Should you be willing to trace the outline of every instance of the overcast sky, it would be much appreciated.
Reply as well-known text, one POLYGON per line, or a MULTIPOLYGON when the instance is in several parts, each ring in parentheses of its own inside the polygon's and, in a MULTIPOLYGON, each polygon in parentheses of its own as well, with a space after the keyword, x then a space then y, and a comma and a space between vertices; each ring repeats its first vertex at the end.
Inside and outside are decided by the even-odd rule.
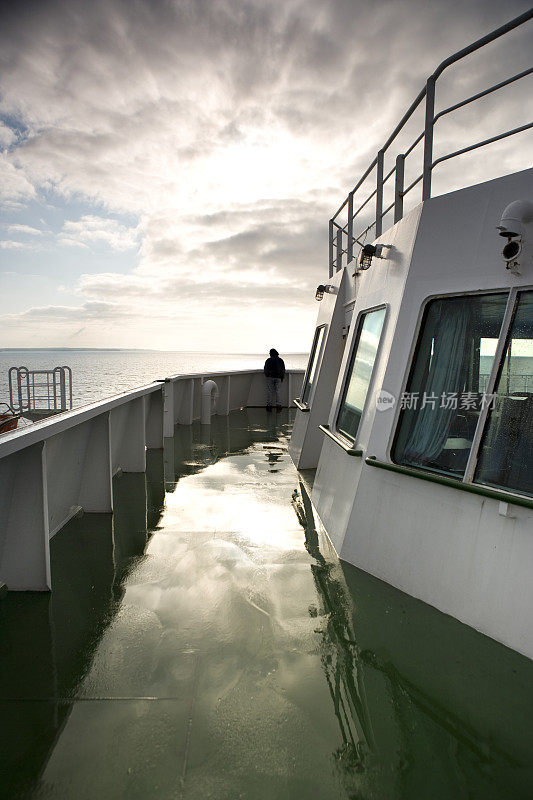
MULTIPOLYGON (((437 64, 448 55, 528 9, 529 2, 393 0, 378 2, 341 0, 67 0, 63 2, 2 0, 0 38, 0 346, 139 347, 230 352, 301 351, 309 348, 315 317, 314 288, 327 277, 327 222, 437 64)), ((436 154, 531 120, 530 78, 503 95, 442 121, 436 154)), ((438 103, 455 102, 487 81, 495 82, 531 65, 533 22, 476 58, 439 85, 438 103)), ((435 177, 437 189, 446 190, 461 181, 474 182, 530 165, 531 139, 525 134, 492 147, 489 155, 452 162, 435 177)), ((421 119, 413 122, 412 137, 420 130, 421 119)), ((413 153, 413 176, 421 162, 413 153)))

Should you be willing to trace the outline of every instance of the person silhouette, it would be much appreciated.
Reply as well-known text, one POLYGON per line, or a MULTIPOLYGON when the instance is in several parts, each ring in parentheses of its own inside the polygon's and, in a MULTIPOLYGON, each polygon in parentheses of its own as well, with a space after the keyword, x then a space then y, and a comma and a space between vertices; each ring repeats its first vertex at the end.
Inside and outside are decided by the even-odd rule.
POLYGON ((264 373, 266 377, 267 387, 267 401, 266 408, 267 412, 271 412, 273 395, 275 396, 275 401, 278 412, 282 410, 280 398, 280 385, 285 376, 285 365, 283 359, 281 359, 277 350, 273 348, 269 350, 271 356, 265 361, 264 368, 264 373))

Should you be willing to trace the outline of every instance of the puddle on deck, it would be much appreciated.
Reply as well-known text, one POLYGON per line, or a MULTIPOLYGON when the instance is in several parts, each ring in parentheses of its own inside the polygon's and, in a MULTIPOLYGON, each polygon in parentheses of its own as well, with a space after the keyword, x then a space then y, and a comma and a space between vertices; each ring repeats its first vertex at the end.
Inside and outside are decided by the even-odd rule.
POLYGON ((378 800, 460 798, 531 798, 533 794, 533 663, 448 617, 348 565, 342 564, 313 524, 311 507, 286 450, 292 422, 287 411, 277 414, 253 409, 214 419, 211 430, 181 427, 161 451, 149 451, 147 475, 125 475, 114 480, 115 515, 87 515, 70 523, 52 541, 53 594, 10 594, 0 605, 0 739, 0 796, 7 798, 250 798, 372 798, 378 800))

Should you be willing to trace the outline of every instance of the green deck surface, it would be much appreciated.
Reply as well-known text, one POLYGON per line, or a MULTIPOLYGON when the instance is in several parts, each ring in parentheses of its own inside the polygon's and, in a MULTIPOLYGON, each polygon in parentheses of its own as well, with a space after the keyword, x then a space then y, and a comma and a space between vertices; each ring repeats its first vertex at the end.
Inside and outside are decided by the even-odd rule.
POLYGON ((74 519, 52 541, 53 594, 11 593, 0 604, 0 798, 60 799, 145 798, 356 798, 373 800, 461 798, 533 798, 533 663, 467 627, 337 559, 327 540, 313 525, 311 506, 287 452, 292 416, 251 409, 215 419, 207 434, 199 425, 178 429, 163 451, 149 451, 147 475, 124 475, 114 481, 115 513, 74 519))

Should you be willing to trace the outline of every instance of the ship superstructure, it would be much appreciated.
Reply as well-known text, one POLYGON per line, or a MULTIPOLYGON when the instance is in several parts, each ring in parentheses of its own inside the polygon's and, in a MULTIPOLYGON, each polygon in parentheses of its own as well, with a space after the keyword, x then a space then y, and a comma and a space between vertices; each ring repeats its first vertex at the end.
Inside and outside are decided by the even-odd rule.
POLYGON ((440 162, 508 136, 523 133, 530 125, 523 125, 435 160, 432 156, 433 127, 440 116, 531 74, 531 69, 511 77, 450 108, 435 114, 435 82, 446 67, 531 19, 531 11, 442 63, 330 223, 330 282, 319 288, 320 304, 314 343, 292 436, 291 453, 298 467, 317 470, 312 496, 317 515, 341 558, 533 658, 533 591, 529 576, 533 568, 533 170, 529 169, 437 197, 431 197, 431 173, 440 162), (384 154, 420 102, 425 102, 425 130, 414 143, 423 143, 423 171, 407 189, 403 185, 405 154, 398 154, 394 168, 384 177, 384 154), (383 233, 383 185, 395 175, 394 225, 383 233), (363 233, 355 233, 359 210, 375 197, 376 217, 363 233), (353 196, 372 171, 377 186, 358 211, 353 196), (404 216, 403 197, 421 181, 423 202, 404 216), (377 235, 371 243, 363 239, 372 229, 377 235))

